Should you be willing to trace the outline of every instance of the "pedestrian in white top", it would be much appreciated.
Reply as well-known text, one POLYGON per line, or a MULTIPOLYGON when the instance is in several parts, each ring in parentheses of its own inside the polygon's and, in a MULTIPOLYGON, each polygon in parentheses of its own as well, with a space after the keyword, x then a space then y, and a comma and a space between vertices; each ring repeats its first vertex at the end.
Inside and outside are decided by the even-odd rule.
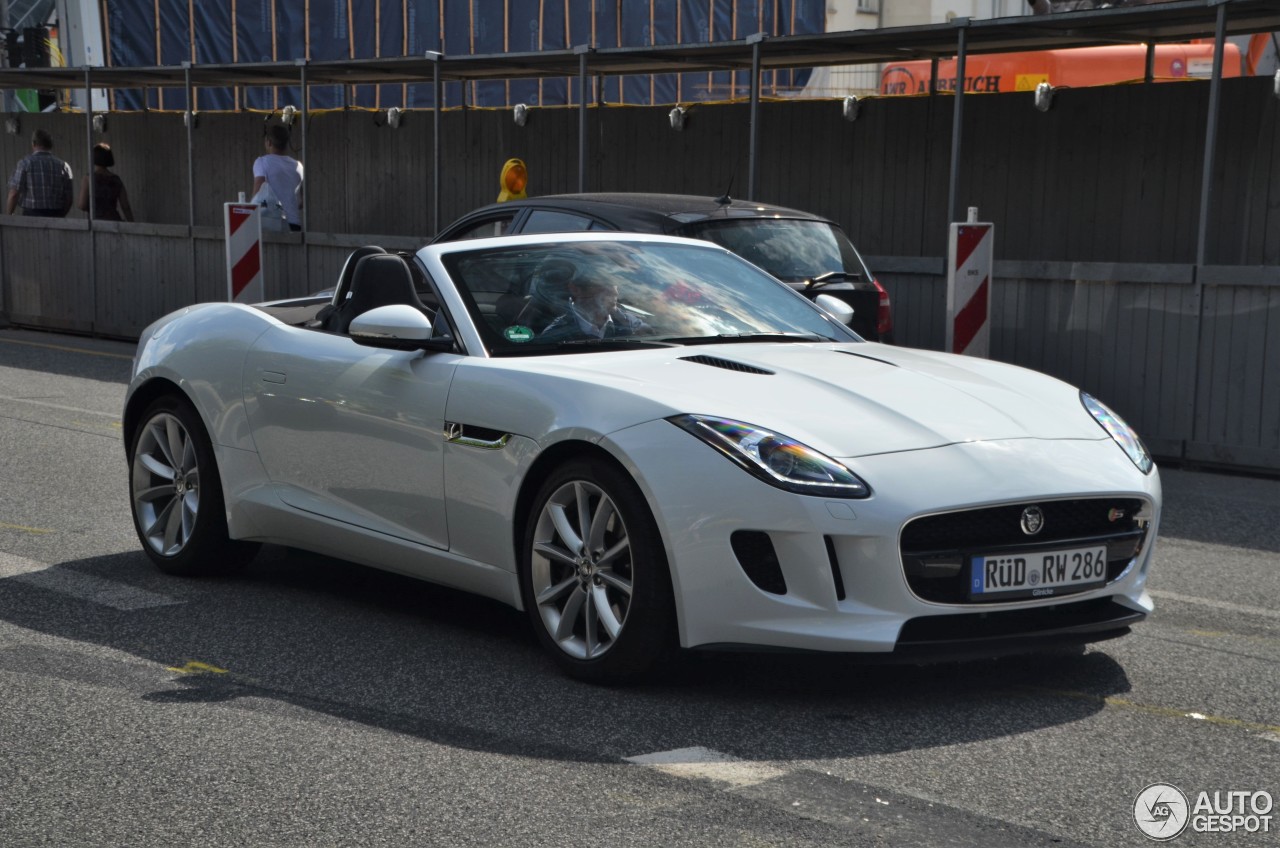
POLYGON ((269 127, 263 141, 268 152, 255 160, 253 167, 254 183, 252 193, 256 196, 266 183, 281 204, 284 216, 290 230, 301 231, 302 184, 304 171, 302 163, 286 154, 290 138, 290 131, 284 126, 276 124, 269 127))

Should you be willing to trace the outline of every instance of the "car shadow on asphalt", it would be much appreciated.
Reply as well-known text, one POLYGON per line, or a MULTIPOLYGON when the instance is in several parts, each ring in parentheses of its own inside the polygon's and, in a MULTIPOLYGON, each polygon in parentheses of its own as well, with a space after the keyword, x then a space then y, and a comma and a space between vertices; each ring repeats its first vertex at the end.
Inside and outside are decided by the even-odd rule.
MULTIPOLYGON (((645 752, 701 746, 742 756, 782 760, 815 760, 873 755, 994 739, 1084 720, 1103 710, 1105 698, 1130 690, 1126 670, 1101 647, 1079 652, 921 666, 869 666, 843 655, 687 652, 648 683, 613 689, 566 679, 542 652, 523 613, 487 599, 333 559, 269 546, 240 577, 192 580, 161 576, 141 552, 98 557, 53 566, 157 593, 175 602, 127 611, 62 596, 18 578, 0 579, 0 617, 17 626, 68 640, 100 645, 154 664, 154 674, 101 675, 158 708, 206 703, 221 708, 287 712, 304 720, 350 722, 460 748, 560 760, 608 762, 645 752)), ((85 659, 42 665, 51 677, 85 659)))

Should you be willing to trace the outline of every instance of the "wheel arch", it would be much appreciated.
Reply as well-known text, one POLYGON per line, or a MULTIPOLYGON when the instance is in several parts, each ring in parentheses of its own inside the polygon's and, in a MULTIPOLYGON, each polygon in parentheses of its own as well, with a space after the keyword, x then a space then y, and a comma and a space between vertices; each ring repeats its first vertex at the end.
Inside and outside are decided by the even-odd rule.
POLYGON ((579 458, 597 458, 607 461, 624 470, 622 465, 607 451, 595 444, 584 440, 572 439, 557 443, 542 451, 534 461, 522 481, 513 512, 512 533, 511 543, 517 565, 517 573, 521 571, 519 564, 522 555, 521 546, 534 499, 545 481, 556 468, 568 461, 579 458))
MULTIPOLYGON (((517 575, 522 583, 525 579, 520 564, 523 553, 521 549, 534 501, 543 484, 556 468, 572 459, 584 459, 597 460, 608 464, 631 480, 645 502, 657 526, 657 512, 646 489, 631 470, 614 454, 602 446, 586 440, 571 439, 554 444, 539 454, 524 477, 513 511, 511 546, 515 556, 517 575)), ((666 540, 658 528, 666 556, 668 570, 670 570, 670 551, 665 550, 666 540)))
POLYGON ((179 384, 166 377, 153 377, 133 390, 126 404, 123 416, 122 427, 126 456, 131 451, 134 440, 143 413, 156 399, 170 395, 180 397, 195 409, 208 435, 209 429, 193 399, 179 384))

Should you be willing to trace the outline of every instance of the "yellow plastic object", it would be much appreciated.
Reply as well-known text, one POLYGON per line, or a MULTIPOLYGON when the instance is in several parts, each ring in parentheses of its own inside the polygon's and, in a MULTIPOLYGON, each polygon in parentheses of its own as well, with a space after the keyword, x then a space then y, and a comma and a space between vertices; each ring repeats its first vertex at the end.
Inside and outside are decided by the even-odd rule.
POLYGON ((500 183, 501 190, 497 202, 505 202, 511 200, 525 199, 528 180, 528 174, 526 165, 521 159, 511 158, 505 163, 501 172, 500 183))

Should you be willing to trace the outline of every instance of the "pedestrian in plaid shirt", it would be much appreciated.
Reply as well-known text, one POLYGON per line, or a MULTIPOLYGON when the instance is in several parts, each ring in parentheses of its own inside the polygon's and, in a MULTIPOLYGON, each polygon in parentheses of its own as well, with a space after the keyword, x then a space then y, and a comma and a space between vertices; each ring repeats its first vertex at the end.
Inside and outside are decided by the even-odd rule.
POLYGON ((38 128, 32 135, 32 152, 20 161, 10 181, 6 212, 12 215, 21 203, 23 216, 65 217, 72 205, 73 181, 70 167, 51 153, 53 142, 49 132, 38 128))

